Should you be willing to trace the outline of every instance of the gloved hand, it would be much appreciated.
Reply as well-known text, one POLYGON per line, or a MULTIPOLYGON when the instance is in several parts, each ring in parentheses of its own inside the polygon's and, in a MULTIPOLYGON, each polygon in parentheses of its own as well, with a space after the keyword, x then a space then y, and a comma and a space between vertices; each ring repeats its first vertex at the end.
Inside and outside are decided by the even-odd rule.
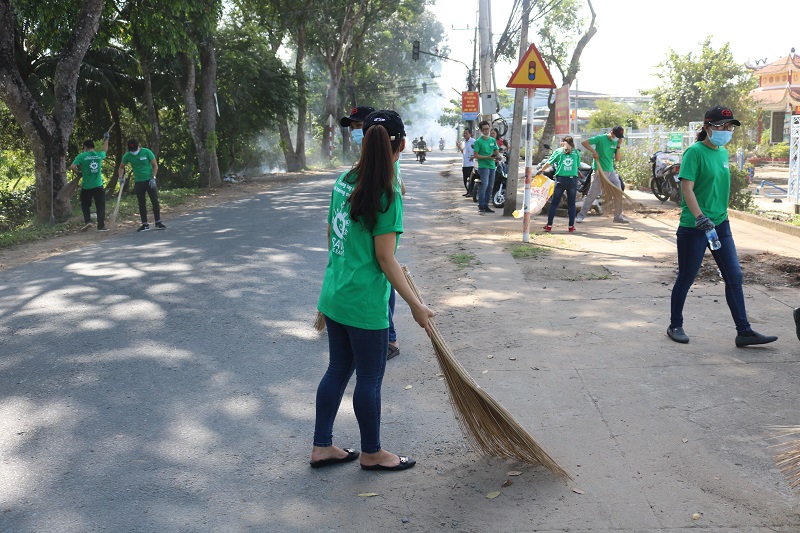
POLYGON ((103 135, 103 139, 106 140, 108 140, 110 137, 110 132, 106 131, 103 135))
POLYGON ((154 177, 152 177, 149 182, 149 185, 151 189, 155 189, 156 187, 156 178, 154 177))
POLYGON ((707 232, 715 228, 714 224, 709 218, 704 215, 699 215, 701 216, 696 217, 696 228, 702 230, 703 232, 707 232))

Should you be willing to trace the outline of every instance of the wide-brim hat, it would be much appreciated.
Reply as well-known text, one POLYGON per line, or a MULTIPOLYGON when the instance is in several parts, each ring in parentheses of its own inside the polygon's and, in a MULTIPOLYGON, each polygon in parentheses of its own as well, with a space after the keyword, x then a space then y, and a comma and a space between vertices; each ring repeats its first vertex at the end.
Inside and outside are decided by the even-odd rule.
POLYGON ((404 125, 402 120, 398 113, 392 110, 380 110, 369 114, 364 121, 362 130, 365 134, 370 127, 378 125, 383 126, 387 131, 391 141, 404 138, 406 134, 404 130, 404 125))
POLYGON ((704 125, 709 125, 720 126, 728 123, 732 123, 736 126, 741 126, 740 122, 734 118, 733 113, 729 108, 719 105, 711 108, 706 111, 704 119, 704 125))
POLYGON ((355 107, 351 110, 351 114, 340 119, 340 125, 343 127, 350 127, 352 122, 363 122, 369 114, 375 111, 374 107, 364 106, 355 107))

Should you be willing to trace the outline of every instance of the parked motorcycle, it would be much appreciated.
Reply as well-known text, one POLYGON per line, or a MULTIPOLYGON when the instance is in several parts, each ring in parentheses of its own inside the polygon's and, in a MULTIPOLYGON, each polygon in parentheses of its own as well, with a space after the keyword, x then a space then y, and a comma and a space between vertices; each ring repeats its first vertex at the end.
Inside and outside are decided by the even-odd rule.
MULTIPOLYGON (((501 162, 497 162, 495 170, 495 176, 491 198, 493 206, 497 208, 503 208, 505 203, 507 175, 503 170, 506 166, 501 164, 501 162)), ((476 165, 473 170, 466 185, 474 202, 478 202, 478 197, 481 181, 476 165)), ((506 161, 506 154, 501 153, 502 163, 506 161)))
POLYGON ((445 147, 445 141, 442 137, 439 142, 439 147, 440 151, 443 151, 445 147))
POLYGON ((681 157, 679 153, 673 152, 665 152, 657 151, 650 159, 652 169, 651 190, 656 198, 663 203, 669 200, 674 201, 677 205, 681 205, 682 197, 679 182, 680 163, 681 157))

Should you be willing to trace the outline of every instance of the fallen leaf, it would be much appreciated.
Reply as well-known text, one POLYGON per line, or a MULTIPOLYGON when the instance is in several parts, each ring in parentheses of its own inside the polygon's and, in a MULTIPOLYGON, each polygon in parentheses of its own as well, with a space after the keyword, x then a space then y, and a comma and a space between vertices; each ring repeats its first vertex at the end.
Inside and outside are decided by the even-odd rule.
POLYGON ((519 476, 523 473, 520 471, 510 471, 505 475, 510 476, 519 476))
POLYGON ((684 443, 688 443, 688 439, 687 438, 683 438, 682 441, 684 443))
POLYGON ((501 493, 502 492, 496 491, 495 492, 491 492, 486 495, 486 498, 489 499, 493 499, 498 497, 501 493))
POLYGON ((438 378, 436 379, 440 381, 444 380, 444 377, 440 377, 438 378))
POLYGON ((503 487, 507 487, 513 484, 513 480, 512 482, 510 479, 506 479, 501 486, 503 487))
POLYGON ((407 390, 412 389, 412 385, 407 385, 406 387, 405 385, 405 390, 407 390))
POLYGON ((701 513, 695 513, 692 515, 692 519, 695 520, 699 520, 701 517, 702 516, 701 513))
POLYGON ((495 356, 491 354, 486 357, 489 359, 493 359, 494 357, 495 356))
POLYGON ((360 493, 356 495, 359 497, 374 497, 379 495, 378 493, 368 492, 366 493, 360 493))
POLYGON ((484 370, 483 369, 482 374, 487 374, 488 372, 488 370, 484 370))
POLYGON ((585 494, 583 490, 573 487, 571 489, 574 493, 579 494, 585 494))

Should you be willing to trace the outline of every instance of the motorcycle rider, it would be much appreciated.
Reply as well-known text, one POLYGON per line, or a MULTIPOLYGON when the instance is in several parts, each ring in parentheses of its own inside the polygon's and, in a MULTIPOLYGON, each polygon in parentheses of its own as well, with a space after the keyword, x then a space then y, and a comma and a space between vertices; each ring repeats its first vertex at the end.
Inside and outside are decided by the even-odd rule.
POLYGON ((418 158, 420 162, 424 162, 426 158, 427 146, 424 140, 423 136, 420 136, 416 149, 418 158))

